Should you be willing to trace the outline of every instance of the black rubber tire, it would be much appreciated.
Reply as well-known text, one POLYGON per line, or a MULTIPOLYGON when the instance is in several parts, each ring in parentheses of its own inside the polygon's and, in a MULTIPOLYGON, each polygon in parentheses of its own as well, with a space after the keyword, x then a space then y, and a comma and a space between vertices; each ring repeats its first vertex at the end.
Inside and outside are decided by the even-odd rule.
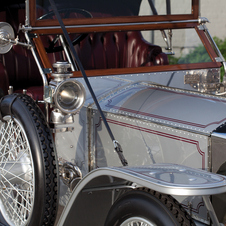
MULTIPOLYGON (((143 188, 140 190, 133 190, 126 193, 115 202, 111 208, 105 222, 105 226, 119 226, 123 224, 127 220, 131 218, 140 218, 149 222, 154 225, 161 226, 195 226, 195 225, 192 219, 179 203, 173 198, 171 196, 162 194, 148 189, 143 188)), ((137 223, 133 225, 138 225, 137 223)))
MULTIPOLYGON (((26 222, 26 225, 31 226, 49 226, 54 225, 57 213, 58 193, 58 188, 59 182, 57 158, 52 136, 48 125, 42 112, 33 99, 26 95, 20 94, 14 94, 3 97, 0 104, 0 109, 3 121, 4 123, 4 116, 11 116, 17 120, 22 126, 26 134, 30 147, 34 172, 34 198, 32 210, 29 218, 29 222, 26 222)), ((0 220, 1 223, 9 225, 4 222, 0 220)), ((2 219, 1 215, 0 219, 2 219)))

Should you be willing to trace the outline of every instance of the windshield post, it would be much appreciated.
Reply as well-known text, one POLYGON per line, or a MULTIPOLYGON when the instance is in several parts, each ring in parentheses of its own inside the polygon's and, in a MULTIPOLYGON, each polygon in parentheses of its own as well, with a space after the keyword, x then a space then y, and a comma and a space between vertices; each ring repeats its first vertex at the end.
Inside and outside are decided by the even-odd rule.
POLYGON ((27 28, 30 24, 30 21, 29 16, 30 18, 29 11, 29 0, 25 0, 25 8, 26 6, 25 15, 25 25, 27 28))

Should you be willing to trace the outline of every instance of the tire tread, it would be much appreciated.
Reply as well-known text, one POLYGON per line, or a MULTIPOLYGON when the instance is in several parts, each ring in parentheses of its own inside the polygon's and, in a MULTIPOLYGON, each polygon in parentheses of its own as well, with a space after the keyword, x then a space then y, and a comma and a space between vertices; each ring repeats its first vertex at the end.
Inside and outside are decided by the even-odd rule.
POLYGON ((146 188, 139 188, 136 190, 141 190, 145 192, 149 193, 152 195, 164 204, 167 208, 174 216, 178 222, 181 226, 195 226, 195 223, 194 223, 192 218, 191 217, 178 201, 171 196, 169 195, 163 194, 153 190, 146 188))
POLYGON ((29 111, 31 115, 37 130, 40 141, 44 159, 45 165, 45 176, 46 184, 45 193, 46 191, 45 198, 46 196, 45 203, 45 208, 44 212, 45 214, 42 225, 45 226, 53 226, 55 221, 57 212, 58 192, 58 175, 56 155, 53 143, 48 125, 42 112, 35 102, 34 102, 32 98, 26 95, 20 95, 18 98, 23 102, 29 111))

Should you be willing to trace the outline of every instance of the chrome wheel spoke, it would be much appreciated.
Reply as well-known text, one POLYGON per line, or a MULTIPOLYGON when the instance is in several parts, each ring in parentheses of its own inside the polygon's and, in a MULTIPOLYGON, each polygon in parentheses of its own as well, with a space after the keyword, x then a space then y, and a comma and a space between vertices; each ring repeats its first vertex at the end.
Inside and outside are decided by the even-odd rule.
POLYGON ((29 172, 25 172, 23 173, 18 175, 18 176, 11 173, 8 173, 14 176, 9 179, 5 179, 7 180, 3 181, 3 183, 10 182, 12 180, 16 179, 17 178, 21 180, 21 181, 30 185, 31 185, 33 184, 28 182, 30 181, 27 181, 21 178, 21 176, 22 176, 30 172, 33 172, 31 171, 27 171, 29 172))
POLYGON ((15 119, 13 120, 7 117, 6 122, 1 122, 0 135, 0 199, 0 207, 2 214, 6 220, 9 225, 25 226, 28 219, 32 211, 33 204, 34 198, 34 171, 31 151, 29 143, 27 138, 25 132, 19 122, 15 119))

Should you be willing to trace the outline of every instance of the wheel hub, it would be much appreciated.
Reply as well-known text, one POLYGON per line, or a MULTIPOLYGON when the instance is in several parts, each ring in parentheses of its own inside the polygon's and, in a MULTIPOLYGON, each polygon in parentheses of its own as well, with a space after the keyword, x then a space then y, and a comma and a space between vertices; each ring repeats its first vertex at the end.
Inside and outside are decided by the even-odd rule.
POLYGON ((157 225, 148 220, 145 219, 141 217, 132 217, 128 219, 123 222, 120 226, 157 226, 157 225))
POLYGON ((32 171, 31 162, 26 153, 22 154, 20 152, 16 160, 12 160, 0 165, 0 180, 3 181, 8 181, 8 183, 14 184, 18 184, 25 183, 22 181, 29 181, 31 178, 30 174, 32 171))

